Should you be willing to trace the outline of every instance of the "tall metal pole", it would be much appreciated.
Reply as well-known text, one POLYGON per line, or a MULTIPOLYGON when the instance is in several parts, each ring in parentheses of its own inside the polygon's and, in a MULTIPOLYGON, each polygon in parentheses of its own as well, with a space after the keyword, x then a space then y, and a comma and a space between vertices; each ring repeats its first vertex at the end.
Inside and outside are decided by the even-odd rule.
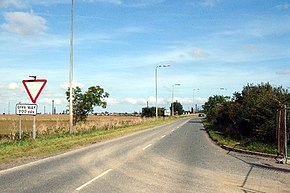
POLYGON ((70 46, 70 73, 69 77, 70 85, 69 102, 69 113, 70 117, 69 128, 69 132, 72 133, 73 129, 73 93, 72 89, 73 75, 73 29, 74 25, 73 27, 74 20, 73 22, 74 16, 74 0, 72 0, 71 13, 71 29, 70 46))
POLYGON ((158 101, 158 97, 157 84, 157 71, 158 67, 170 67, 170 65, 168 64, 166 65, 160 65, 156 66, 155 71, 155 98, 156 112, 155 110, 156 116, 156 120, 158 117, 158 103, 157 105, 158 101))
POLYGON ((157 71, 158 67, 159 67, 161 66, 156 66, 155 71, 155 95, 156 93, 155 98, 155 108, 156 106, 155 110, 156 116, 156 120, 158 117, 158 107, 157 103, 158 101, 157 96, 158 98, 157 89, 157 71))
POLYGON ((172 109, 171 107, 172 113, 171 113, 173 117, 174 115, 174 86, 180 86, 180 84, 173 84, 172 87, 172 109))

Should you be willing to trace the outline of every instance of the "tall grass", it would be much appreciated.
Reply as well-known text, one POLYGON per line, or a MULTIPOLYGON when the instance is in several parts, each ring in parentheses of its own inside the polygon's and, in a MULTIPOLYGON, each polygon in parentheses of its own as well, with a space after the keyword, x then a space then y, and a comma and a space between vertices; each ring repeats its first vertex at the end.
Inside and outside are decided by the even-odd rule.
MULTIPOLYGON (((96 116, 92 115, 88 117, 87 121, 78 123, 73 130, 77 133, 81 133, 86 132, 92 130, 100 130, 98 129, 106 130, 110 130, 115 129, 126 126, 136 125, 152 121, 152 118, 144 118, 132 116, 96 116)), ((69 130, 69 116, 65 115, 36 115, 36 127, 38 136, 42 136, 59 135, 67 133, 69 130)), ((0 115, 0 143, 17 140, 19 133, 19 116, 15 115, 0 115)), ((22 130, 24 138, 31 138, 32 134, 33 116, 22 116, 22 130)))
POLYGON ((276 154, 276 148, 275 144, 266 144, 255 140, 250 138, 237 139, 229 137, 218 131, 214 128, 214 126, 205 121, 203 121, 203 124, 205 128, 212 140, 213 140, 219 145, 224 145, 229 147, 241 149, 258 152, 273 154, 276 154))

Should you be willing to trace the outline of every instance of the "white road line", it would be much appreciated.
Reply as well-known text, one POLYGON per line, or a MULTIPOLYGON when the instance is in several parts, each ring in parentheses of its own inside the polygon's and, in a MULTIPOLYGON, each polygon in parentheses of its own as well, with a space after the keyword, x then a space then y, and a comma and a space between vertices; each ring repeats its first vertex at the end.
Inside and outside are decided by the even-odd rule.
POLYGON ((160 138, 162 138, 166 137, 166 135, 164 135, 160 138))
POLYGON ((148 145, 142 149, 144 150, 151 146, 153 144, 150 144, 148 145))
POLYGON ((111 169, 110 169, 106 171, 94 178, 81 186, 76 189, 78 191, 80 191, 82 189, 96 180, 105 175, 111 171, 113 170, 111 169))

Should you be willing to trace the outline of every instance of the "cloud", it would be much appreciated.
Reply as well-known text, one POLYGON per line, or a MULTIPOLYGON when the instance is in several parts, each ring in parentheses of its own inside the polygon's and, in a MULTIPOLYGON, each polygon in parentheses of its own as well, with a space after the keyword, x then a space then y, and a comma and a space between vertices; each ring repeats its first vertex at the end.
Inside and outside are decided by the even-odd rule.
POLYGON ((107 3, 111 4, 120 5, 123 3, 122 0, 84 0, 84 2, 94 3, 93 2, 107 3))
POLYGON ((242 46, 242 49, 248 51, 252 51, 257 49, 257 45, 253 44, 246 44, 242 46))
POLYGON ((281 4, 274 7, 281 10, 289 10, 290 6, 290 4, 288 3, 283 3, 285 4, 281 4))
MULTIPOLYGON (((74 80, 73 79, 72 86, 74 88, 78 87, 83 88, 84 86, 84 84, 78 82, 74 80)), ((59 85, 60 87, 61 88, 67 90, 70 86, 69 82, 65 82, 59 85)))
POLYGON ((129 98, 125 98, 124 101, 126 103, 136 105, 136 104, 141 105, 145 105, 147 101, 146 99, 137 99, 129 98))
POLYGON ((25 3, 23 1, 19 0, 0 0, 0 7, 5 7, 3 8, 12 7, 20 8, 25 7, 25 3))
POLYGON ((5 13, 4 14, 4 18, 6 22, 0 26, 1 29, 12 33, 23 35, 37 35, 44 34, 47 29, 46 23, 45 19, 32 13, 22 12, 7 12, 5 13))
POLYGON ((284 75, 282 76, 290 75, 290 69, 287 69, 287 70, 276 72, 277 75, 284 75))
POLYGON ((97 2, 111 4, 123 6, 128 7, 144 7, 153 6, 153 5, 161 3, 165 1, 166 0, 85 0, 85 2, 92 2, 90 3, 97 2))
POLYGON ((202 50, 198 49, 194 49, 191 53, 191 56, 194 58, 200 59, 209 57, 208 56, 208 54, 202 50))
POLYGON ((59 105, 66 104, 69 102, 65 99, 63 98, 42 98, 40 99, 36 102, 43 104, 50 105, 52 104, 52 100, 53 100, 55 105, 59 105))
POLYGON ((155 6, 153 5, 158 4, 164 2, 164 0, 129 0, 124 3, 124 4, 129 7, 142 7, 155 6))
POLYGON ((9 83, 8 85, 8 89, 11 90, 15 90, 19 88, 20 88, 19 84, 15 83, 9 83))
POLYGON ((199 4, 203 7, 213 7, 221 0, 202 0, 199 4))
POLYGON ((2 89, 15 90, 20 88, 20 85, 14 82, 10 82, 12 83, 8 83, 6 84, 0 83, 0 89, 2 89))

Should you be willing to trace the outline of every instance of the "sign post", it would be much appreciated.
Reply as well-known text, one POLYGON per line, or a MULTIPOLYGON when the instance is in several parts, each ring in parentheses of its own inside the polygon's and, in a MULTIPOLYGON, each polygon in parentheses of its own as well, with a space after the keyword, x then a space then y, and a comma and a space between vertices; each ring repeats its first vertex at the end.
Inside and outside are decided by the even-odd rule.
POLYGON ((31 80, 23 80, 22 82, 32 103, 34 103, 35 104, 17 104, 16 107, 16 114, 20 115, 19 122, 19 138, 20 140, 22 136, 21 121, 21 116, 24 115, 33 115, 33 122, 32 135, 34 140, 36 137, 36 126, 35 121, 36 123, 37 108, 36 101, 45 86, 47 82, 47 80, 43 79, 36 79, 36 76, 29 76, 35 79, 31 80))
POLYGON ((20 116, 25 115, 33 115, 34 119, 33 117, 33 139, 37 138, 36 137, 36 130, 35 121, 35 117, 37 113, 37 105, 35 104, 17 104, 16 107, 16 114, 19 115, 19 139, 23 138, 22 137, 22 126, 21 128, 22 117, 20 116))
POLYGON ((22 123, 22 118, 20 114, 19 117, 19 138, 21 141, 22 137, 22 130, 21 123, 22 125, 21 121, 22 123))

